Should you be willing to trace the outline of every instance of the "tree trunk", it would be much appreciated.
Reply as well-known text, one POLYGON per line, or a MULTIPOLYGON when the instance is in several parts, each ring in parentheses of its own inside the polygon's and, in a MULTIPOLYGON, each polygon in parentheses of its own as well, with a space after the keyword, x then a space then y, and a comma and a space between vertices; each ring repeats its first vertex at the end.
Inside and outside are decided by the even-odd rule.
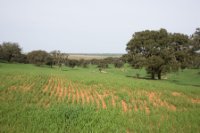
POLYGON ((161 77, 161 72, 158 72, 158 78, 160 81, 161 77))
POLYGON ((100 73, 102 70, 102 68, 99 68, 100 73))
POLYGON ((155 79, 155 75, 152 71, 151 75, 151 79, 155 79))
POLYGON ((10 62, 12 57, 12 55, 10 55, 9 54, 8 59, 7 61, 10 62))

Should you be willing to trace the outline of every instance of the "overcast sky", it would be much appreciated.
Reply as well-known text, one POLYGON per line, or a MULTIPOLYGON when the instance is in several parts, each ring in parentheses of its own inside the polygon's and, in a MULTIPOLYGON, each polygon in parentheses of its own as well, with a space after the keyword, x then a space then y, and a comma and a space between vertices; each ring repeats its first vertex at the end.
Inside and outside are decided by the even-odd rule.
POLYGON ((200 0, 0 0, 0 43, 9 41, 12 42, 18 42, 23 49, 24 52, 28 52, 32 50, 42 49, 47 51, 58 50, 69 53, 125 53, 126 44, 130 40, 133 33, 139 31, 146 30, 144 29, 159 30, 160 28, 164 28, 171 32, 179 32, 190 35, 194 32, 197 27, 200 27, 200 0))

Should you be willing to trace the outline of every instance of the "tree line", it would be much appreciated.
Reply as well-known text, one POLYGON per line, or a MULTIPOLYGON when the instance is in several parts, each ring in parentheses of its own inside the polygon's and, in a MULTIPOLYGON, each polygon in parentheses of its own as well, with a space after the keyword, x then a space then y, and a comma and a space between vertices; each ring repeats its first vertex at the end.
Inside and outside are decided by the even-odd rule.
POLYGON ((122 67, 124 63, 122 59, 120 58, 116 58, 110 57, 103 59, 96 59, 86 60, 82 59, 78 60, 73 59, 69 59, 69 54, 60 52, 59 50, 55 50, 50 52, 49 53, 43 50, 34 50, 26 54, 23 54, 22 52, 22 48, 18 45, 20 44, 9 42, 2 42, 4 43, 0 44, 0 61, 3 62, 12 62, 25 63, 29 63, 37 65, 37 66, 46 65, 50 66, 51 68, 55 65, 59 66, 60 67, 63 65, 73 68, 76 66, 81 67, 87 68, 89 64, 96 65, 99 69, 100 72, 103 69, 108 68, 108 64, 114 64, 115 67, 118 68, 122 67))
POLYGON ((180 69, 191 68, 200 68, 200 28, 197 28, 195 32, 190 36, 184 34, 178 33, 169 33, 166 29, 154 30, 147 30, 134 33, 131 39, 127 44, 126 49, 128 53, 119 58, 114 58, 110 57, 103 59, 99 59, 83 60, 85 59, 77 60, 69 59, 69 54, 60 52, 59 50, 55 50, 51 52, 47 52, 43 50, 34 50, 26 54, 22 54, 22 48, 17 43, 7 42, 3 42, 0 46, 0 61, 7 62, 31 63, 39 66, 44 65, 48 65, 52 68, 55 64, 60 67, 64 65, 74 68, 75 66, 86 67, 90 64, 97 65, 100 72, 103 69, 108 68, 108 64, 114 64, 114 66, 118 68, 123 67, 124 63, 128 63, 134 68, 138 69, 145 68, 151 79, 161 79, 162 75, 172 71, 176 71, 180 69))

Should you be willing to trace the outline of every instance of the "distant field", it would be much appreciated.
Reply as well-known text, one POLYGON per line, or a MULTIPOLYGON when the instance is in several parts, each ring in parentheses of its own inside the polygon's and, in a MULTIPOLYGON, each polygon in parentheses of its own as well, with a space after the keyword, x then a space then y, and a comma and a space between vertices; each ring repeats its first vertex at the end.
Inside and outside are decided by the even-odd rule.
POLYGON ((96 59, 103 59, 109 57, 120 57, 123 55, 121 54, 78 54, 80 53, 74 54, 76 53, 72 54, 73 53, 69 54, 69 59, 74 59, 78 60, 83 59, 87 60, 96 59))
POLYGON ((8 64, 0 63, 0 113, 1 117, 0 122, 0 132, 16 132, 20 133, 25 132, 31 133, 40 132, 68 132, 72 133, 83 132, 122 132, 126 133, 145 132, 164 132, 168 133, 177 132, 193 132, 195 133, 200 131, 200 70, 196 69, 194 70, 188 69, 181 72, 172 73, 165 76, 165 80, 153 80, 143 79, 147 76, 144 70, 136 70, 132 69, 127 65, 123 68, 117 69, 110 65, 108 69, 104 70, 107 73, 100 73, 95 65, 88 68, 73 68, 64 67, 60 69, 56 67, 52 69, 47 67, 37 67, 33 65, 17 64, 8 64), (134 78, 138 73, 141 78, 134 78))

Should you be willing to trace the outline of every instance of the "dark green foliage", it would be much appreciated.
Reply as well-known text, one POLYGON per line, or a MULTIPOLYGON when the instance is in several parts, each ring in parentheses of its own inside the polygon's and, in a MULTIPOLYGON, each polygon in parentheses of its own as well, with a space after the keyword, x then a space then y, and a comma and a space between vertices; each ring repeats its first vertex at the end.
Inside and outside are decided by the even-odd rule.
POLYGON ((199 50, 200 50, 200 28, 197 28, 195 32, 192 36, 191 39, 190 44, 192 48, 192 52, 194 53, 199 50))
POLYGON ((130 63, 133 68, 138 69, 143 67, 145 63, 146 59, 141 55, 137 54, 139 55, 131 56, 133 57, 130 56, 127 61, 130 63))
POLYGON ((76 66, 80 65, 79 64, 78 60, 70 59, 69 58, 65 64, 67 66, 73 68, 76 66))
POLYGON ((152 79, 155 79, 155 75, 157 75, 158 79, 161 79, 161 75, 171 71, 173 70, 177 70, 177 69, 180 65, 182 69, 183 68, 187 67, 187 57, 188 49, 189 45, 188 44, 189 40, 187 35, 185 35, 177 33, 172 34, 168 33, 165 29, 161 29, 158 31, 150 31, 148 30, 140 32, 136 32, 133 36, 133 38, 128 42, 126 50, 128 51, 127 60, 134 68, 140 68, 145 67, 147 71, 151 76, 152 79))
POLYGON ((91 62, 90 63, 93 65, 98 65, 99 61, 99 59, 93 59, 89 61, 91 62))
POLYGON ((103 59, 103 62, 107 64, 113 64, 114 63, 116 58, 110 57, 106 57, 108 58, 103 59))
POLYGON ((24 63, 28 63, 27 56, 28 55, 23 54, 19 54, 21 55, 18 55, 12 58, 11 61, 13 62, 24 63))
POLYGON ((52 69, 54 62, 53 61, 53 57, 50 55, 48 55, 45 60, 45 64, 51 67, 52 69))
POLYGON ((129 56, 131 55, 127 54, 123 54, 125 55, 122 55, 121 60, 125 63, 129 62, 128 61, 129 58, 130 60, 129 56))
POLYGON ((191 47, 190 52, 190 56, 189 60, 190 62, 190 66, 193 68, 200 68, 200 28, 197 28, 195 32, 191 37, 190 42, 190 49, 191 47))
POLYGON ((88 62, 92 63, 90 64, 97 65, 97 66, 101 72, 102 69, 108 68, 108 64, 113 64, 116 68, 120 68, 123 67, 123 66, 125 62, 125 58, 120 57, 122 58, 117 57, 113 58, 115 57, 106 57, 108 58, 100 59, 93 59, 88 62))
POLYGON ((21 55, 21 49, 20 47, 17 43, 5 42, 0 46, 0 58, 9 62, 10 62, 12 61, 10 60, 15 61, 15 59, 21 55))
POLYGON ((93 65, 97 65, 97 68, 99 68, 99 70, 101 73, 102 69, 104 69, 108 68, 108 64, 109 64, 111 58, 107 58, 105 59, 94 59, 90 60, 91 64, 93 65))
POLYGON ((108 68, 108 63, 104 60, 100 60, 97 66, 98 67, 100 72, 103 70, 101 69, 105 69, 108 68))
POLYGON ((161 74, 162 68, 165 62, 161 57, 157 56, 151 56, 147 61, 147 68, 146 66, 147 73, 149 73, 150 74, 152 79, 155 79, 155 74, 158 74, 158 78, 161 79, 161 74))
POLYGON ((63 63, 64 64, 67 62, 68 58, 69 55, 65 53, 61 53, 59 50, 55 50, 51 52, 50 51, 51 58, 52 56, 53 64, 55 65, 59 65, 57 66, 61 67, 63 63))
POLYGON ((83 68, 87 68, 89 64, 89 62, 85 61, 84 61, 82 65, 83 68))
POLYGON ((90 61, 88 60, 80 59, 78 62, 78 66, 85 68, 87 68, 90 63, 90 61))
POLYGON ((192 68, 198 69, 199 67, 200 69, 200 54, 195 55, 197 56, 193 56, 192 63, 192 68))
POLYGON ((190 57, 190 55, 189 54, 185 54, 188 52, 181 51, 177 51, 175 54, 177 61, 180 62, 180 67, 181 69, 185 69, 185 68, 189 67, 190 57))
POLYGON ((48 63, 50 59, 50 55, 45 51, 41 50, 37 50, 30 52, 27 54, 27 58, 30 64, 31 63, 32 63, 38 66, 40 66, 47 63, 47 61, 48 63))
POLYGON ((124 66, 124 64, 123 60, 119 59, 116 59, 114 62, 115 69, 116 68, 120 68, 124 66))

